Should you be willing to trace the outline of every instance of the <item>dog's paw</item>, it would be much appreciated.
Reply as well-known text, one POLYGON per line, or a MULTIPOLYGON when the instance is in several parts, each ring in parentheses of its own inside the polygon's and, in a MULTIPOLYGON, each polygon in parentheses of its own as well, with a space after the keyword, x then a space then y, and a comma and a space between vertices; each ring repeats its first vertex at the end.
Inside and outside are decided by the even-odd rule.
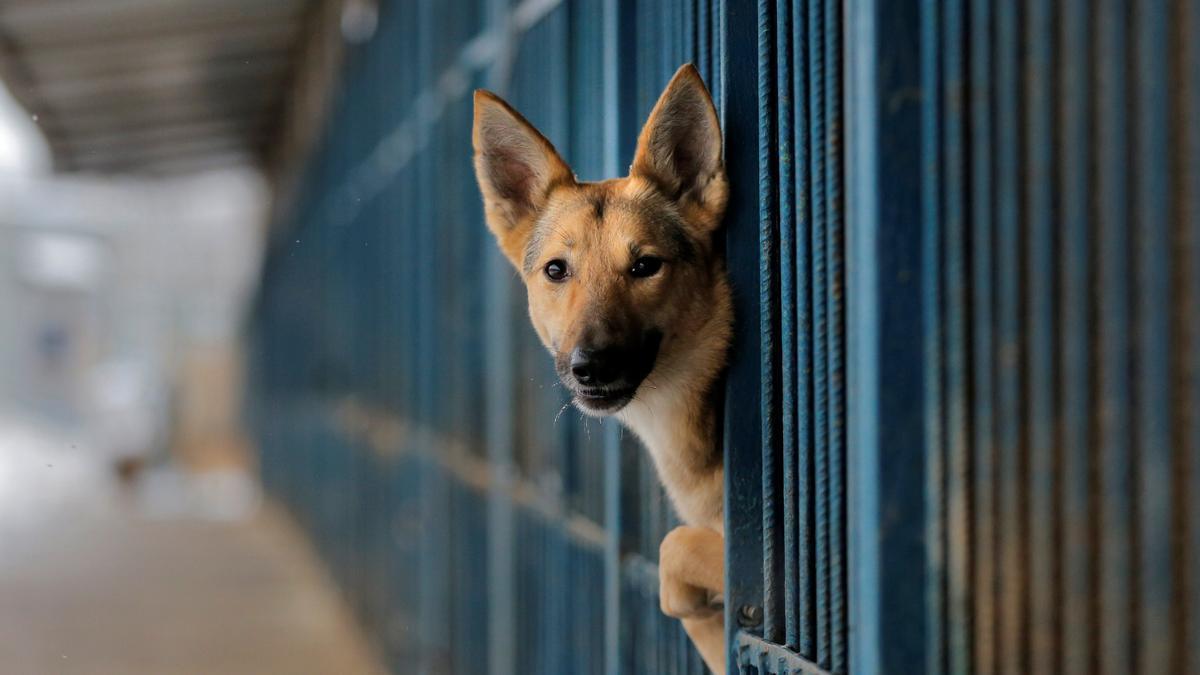
POLYGON ((660 570, 660 586, 659 593, 661 610, 665 615, 679 619, 705 618, 721 611, 721 605, 719 599, 714 603, 710 598, 710 591, 687 584, 677 579, 666 575, 660 570))
POLYGON ((661 543, 659 560, 660 606, 664 614, 676 618, 705 618, 721 612, 723 608, 722 595, 718 589, 701 587, 693 582, 698 578, 704 576, 697 567, 714 564, 701 554, 704 548, 702 538, 711 536, 692 527, 680 526, 669 532, 661 543))

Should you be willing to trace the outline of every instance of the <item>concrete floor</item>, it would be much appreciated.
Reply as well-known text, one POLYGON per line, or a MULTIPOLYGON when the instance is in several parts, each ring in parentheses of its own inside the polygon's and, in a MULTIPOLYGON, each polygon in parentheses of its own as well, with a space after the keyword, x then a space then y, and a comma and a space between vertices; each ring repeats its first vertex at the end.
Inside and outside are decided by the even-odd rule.
MULTIPOLYGON (((280 513, 270 507, 252 510, 242 517, 217 519, 189 508, 149 508, 144 492, 124 492, 115 485, 106 466, 69 439, 55 439, 0 421, 0 673, 7 675, 255 674, 373 675, 383 672, 302 537, 280 513)), ((159 503, 164 487, 183 483, 159 480, 159 503)))

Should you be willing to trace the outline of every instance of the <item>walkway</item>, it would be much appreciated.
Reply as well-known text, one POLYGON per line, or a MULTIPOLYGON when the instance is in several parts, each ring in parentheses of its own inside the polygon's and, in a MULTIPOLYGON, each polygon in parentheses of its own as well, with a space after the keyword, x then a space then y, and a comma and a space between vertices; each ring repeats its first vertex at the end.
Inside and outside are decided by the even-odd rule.
POLYGON ((236 674, 375 675, 381 671, 303 538, 280 513, 269 508, 255 509, 246 517, 217 519, 197 513, 179 494, 196 492, 185 481, 158 474, 149 483, 154 489, 125 495, 113 484, 106 469, 77 444, 0 420, 0 672, 16 675, 236 674))

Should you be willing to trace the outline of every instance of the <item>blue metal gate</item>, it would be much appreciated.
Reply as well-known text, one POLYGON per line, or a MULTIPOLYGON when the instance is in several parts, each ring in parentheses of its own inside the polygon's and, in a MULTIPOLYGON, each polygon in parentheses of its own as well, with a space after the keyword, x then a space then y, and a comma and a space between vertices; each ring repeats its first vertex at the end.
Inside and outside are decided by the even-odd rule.
POLYGON ((1197 3, 1144 0, 876 2, 848 4, 848 267, 850 394, 851 661, 855 672, 1000 673, 1200 673, 1198 467, 1200 268, 1200 181, 1200 63, 1194 41, 1200 18, 1197 3))
POLYGON ((263 480, 311 533, 354 607, 397 673, 700 673, 703 668, 678 626, 657 609, 657 543, 675 522, 644 452, 614 425, 581 418, 570 408, 526 317, 522 290, 486 233, 470 164, 471 88, 496 89, 542 129, 584 180, 624 174, 640 124, 677 65, 696 62, 721 110, 732 189, 726 251, 736 296, 738 329, 726 390, 727 625, 732 673, 1200 673, 1200 443, 1195 416, 1200 409, 1200 61, 1200 12, 1194 0, 1039 1, 823 0, 454 0, 446 2, 383 2, 376 36, 347 55, 334 108, 294 198, 281 206, 251 327, 249 417, 261 448, 263 480))
POLYGON ((728 261, 737 294, 739 341, 731 368, 727 398, 727 536, 729 575, 727 628, 732 646, 731 665, 752 673, 848 672, 846 485, 846 340, 845 255, 842 30, 841 3, 822 0, 777 3, 765 1, 729 8, 727 41, 745 46, 729 52, 725 117, 729 171, 735 186, 728 223, 728 261), (758 400, 757 410, 748 410, 745 402, 758 400))

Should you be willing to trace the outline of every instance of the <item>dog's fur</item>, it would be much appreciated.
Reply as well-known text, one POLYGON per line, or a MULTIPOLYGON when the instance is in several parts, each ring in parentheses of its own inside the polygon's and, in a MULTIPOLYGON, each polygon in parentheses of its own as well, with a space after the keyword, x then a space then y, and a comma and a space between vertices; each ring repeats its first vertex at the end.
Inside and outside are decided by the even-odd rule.
POLYGON ((658 101, 641 133, 629 176, 593 183, 579 182, 548 140, 501 99, 486 91, 476 91, 473 138, 476 173, 483 196, 488 227, 527 285, 530 318, 541 340, 554 357, 558 374, 580 409, 591 415, 614 415, 637 434, 648 449, 672 503, 685 524, 669 533, 660 547, 660 601, 664 613, 680 618, 710 669, 725 673, 723 617, 718 599, 723 597, 723 462, 718 435, 717 380, 726 363, 732 324, 731 296, 717 235, 728 197, 718 117, 709 94, 695 68, 687 64, 677 72, 658 101))

